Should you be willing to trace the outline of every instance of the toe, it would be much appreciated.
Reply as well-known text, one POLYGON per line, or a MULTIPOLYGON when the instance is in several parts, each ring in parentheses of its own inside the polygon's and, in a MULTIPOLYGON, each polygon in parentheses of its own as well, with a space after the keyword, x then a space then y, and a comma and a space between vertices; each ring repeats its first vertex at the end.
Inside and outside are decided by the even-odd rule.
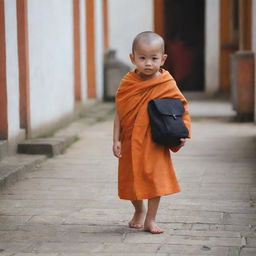
POLYGON ((141 224, 135 223, 130 222, 129 225, 130 228, 134 228, 139 229, 143 227, 141 224))
POLYGON ((156 234, 160 234, 162 232, 158 229, 153 229, 151 232, 151 233, 156 234))
POLYGON ((144 230, 153 234, 159 234, 164 233, 164 230, 159 228, 160 227, 148 227, 150 228, 145 228, 144 230))

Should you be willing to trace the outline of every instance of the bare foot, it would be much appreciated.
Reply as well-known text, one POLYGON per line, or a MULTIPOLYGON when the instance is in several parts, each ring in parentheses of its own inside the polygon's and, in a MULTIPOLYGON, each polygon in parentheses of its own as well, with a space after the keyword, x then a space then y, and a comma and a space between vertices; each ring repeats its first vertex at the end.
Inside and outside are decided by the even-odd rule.
POLYGON ((149 232, 153 234, 160 234, 165 232, 166 231, 158 227, 154 221, 150 221, 152 222, 146 223, 144 225, 144 230, 149 232))
POLYGON ((132 219, 129 223, 128 225, 130 228, 134 228, 138 229, 143 228, 143 224, 145 219, 146 212, 144 209, 143 211, 137 212, 135 211, 134 215, 132 219))

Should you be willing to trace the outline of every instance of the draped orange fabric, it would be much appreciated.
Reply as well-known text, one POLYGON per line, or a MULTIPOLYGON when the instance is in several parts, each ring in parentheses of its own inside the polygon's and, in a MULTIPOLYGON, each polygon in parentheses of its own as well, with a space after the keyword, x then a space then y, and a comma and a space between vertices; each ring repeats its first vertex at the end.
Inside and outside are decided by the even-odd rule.
MULTIPOLYGON (((180 187, 176 177, 172 162, 169 148, 157 144, 152 140, 150 124, 147 109, 148 103, 151 99, 160 98, 178 98, 184 103, 185 111, 183 117, 186 127, 190 130, 190 120, 187 101, 179 90, 172 76, 165 70, 161 70, 161 75, 147 80, 143 80, 134 72, 130 72, 122 78, 116 94, 116 105, 120 120, 121 126, 120 138, 122 149, 122 156, 119 160, 118 171, 118 194, 121 199, 132 200, 140 200, 175 193, 180 191, 180 187)), ((170 149, 176 153, 180 148, 174 147, 170 149)))

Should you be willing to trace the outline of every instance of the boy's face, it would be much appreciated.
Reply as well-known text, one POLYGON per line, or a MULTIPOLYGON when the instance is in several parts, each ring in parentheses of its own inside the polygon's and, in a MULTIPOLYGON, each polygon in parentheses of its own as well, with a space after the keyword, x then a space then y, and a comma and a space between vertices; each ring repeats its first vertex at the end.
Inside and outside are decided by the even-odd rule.
POLYGON ((133 54, 130 54, 130 58, 133 64, 136 65, 137 71, 140 76, 144 79, 147 79, 152 78, 158 75, 159 75, 159 70, 160 68, 164 63, 168 55, 164 54, 163 55, 161 44, 159 41, 155 40, 150 43, 147 43, 139 42, 136 47, 133 54))

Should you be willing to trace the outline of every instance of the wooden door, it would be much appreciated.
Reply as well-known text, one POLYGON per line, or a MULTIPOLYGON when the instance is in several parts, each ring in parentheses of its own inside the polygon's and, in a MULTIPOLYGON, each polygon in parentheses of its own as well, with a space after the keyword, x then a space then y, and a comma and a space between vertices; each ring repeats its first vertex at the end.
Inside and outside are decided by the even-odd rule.
POLYGON ((205 0, 165 0, 163 8, 164 14, 164 27, 163 31, 164 35, 166 50, 168 57, 165 63, 165 68, 172 74, 181 90, 192 91, 200 91, 204 90, 204 43, 205 4, 205 0))

